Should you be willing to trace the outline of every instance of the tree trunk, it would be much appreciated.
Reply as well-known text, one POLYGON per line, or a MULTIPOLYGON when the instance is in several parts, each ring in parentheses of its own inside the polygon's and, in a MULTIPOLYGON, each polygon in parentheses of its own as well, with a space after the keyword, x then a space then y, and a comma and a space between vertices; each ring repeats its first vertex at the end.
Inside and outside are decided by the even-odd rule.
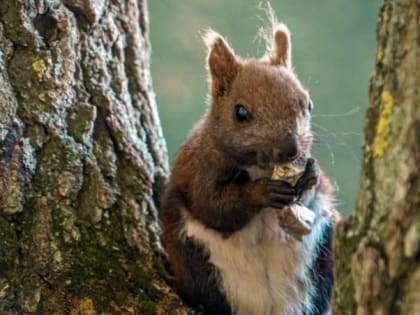
POLYGON ((377 31, 378 45, 376 56, 376 72, 371 81, 367 125, 365 131, 363 169, 360 192, 355 215, 340 226, 337 233, 336 248, 336 282, 334 302, 334 314, 399 315, 420 314, 420 154, 419 150, 420 128, 420 2, 416 0, 385 0, 380 16, 379 26, 377 31))
POLYGON ((133 0, 86 1, 76 0, 0 0, 0 314, 183 314, 185 310, 177 297, 166 284, 157 224, 157 198, 160 187, 167 174, 167 154, 156 109, 149 68, 150 50, 146 2, 133 0))

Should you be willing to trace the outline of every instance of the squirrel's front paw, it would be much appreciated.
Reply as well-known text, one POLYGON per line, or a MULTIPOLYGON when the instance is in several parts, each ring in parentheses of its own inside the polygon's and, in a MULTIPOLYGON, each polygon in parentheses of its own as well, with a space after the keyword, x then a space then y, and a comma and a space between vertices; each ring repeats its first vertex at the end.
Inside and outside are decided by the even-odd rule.
POLYGON ((264 178, 256 181, 255 183, 258 187, 260 200, 260 206, 265 207, 282 208, 293 203, 293 202, 297 201, 298 197, 296 190, 292 185, 285 181, 281 180, 276 180, 268 179, 264 178))
POLYGON ((296 192, 299 197, 301 197, 304 192, 312 188, 317 185, 319 181, 320 173, 319 167, 315 159, 311 158, 309 158, 305 167, 304 173, 303 174, 299 179, 295 186, 296 192))

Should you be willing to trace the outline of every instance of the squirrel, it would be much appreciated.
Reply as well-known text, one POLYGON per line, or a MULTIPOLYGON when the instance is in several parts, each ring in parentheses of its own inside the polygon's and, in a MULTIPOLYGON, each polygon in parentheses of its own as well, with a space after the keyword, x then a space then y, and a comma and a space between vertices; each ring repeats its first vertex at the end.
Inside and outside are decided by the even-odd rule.
POLYGON ((243 59, 236 55, 225 39, 210 29, 203 38, 208 49, 207 66, 209 74, 209 103, 203 118, 195 126, 178 152, 161 200, 160 219, 162 227, 162 237, 175 285, 184 299, 207 314, 216 315, 236 314, 241 315, 320 315, 329 313, 333 276, 333 261, 332 240, 335 228, 334 209, 334 188, 310 154, 313 137, 310 127, 310 116, 313 103, 292 69, 290 32, 285 24, 275 23, 266 55, 260 59, 243 59), (313 230, 300 241, 293 238, 280 227, 276 218, 276 212, 298 200, 316 214, 313 230), (305 159, 305 172, 294 186, 284 181, 270 178, 274 166, 289 163, 298 159, 305 159))

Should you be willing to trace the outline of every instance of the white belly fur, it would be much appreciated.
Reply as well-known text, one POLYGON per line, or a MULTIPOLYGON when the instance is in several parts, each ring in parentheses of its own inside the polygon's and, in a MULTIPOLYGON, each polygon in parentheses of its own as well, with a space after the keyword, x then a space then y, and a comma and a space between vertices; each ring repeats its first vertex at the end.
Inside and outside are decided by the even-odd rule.
POLYGON ((192 218, 184 211, 185 227, 185 233, 204 244, 210 254, 210 262, 220 270, 222 281, 222 286, 229 302, 232 306, 235 314, 240 315, 298 315, 311 308, 310 299, 312 289, 308 272, 317 253, 317 245, 326 221, 323 217, 319 216, 311 233, 303 238, 302 242, 297 241, 286 234, 278 225, 274 210, 266 208, 246 226, 239 231, 226 238, 214 230, 206 228, 203 224, 192 218))

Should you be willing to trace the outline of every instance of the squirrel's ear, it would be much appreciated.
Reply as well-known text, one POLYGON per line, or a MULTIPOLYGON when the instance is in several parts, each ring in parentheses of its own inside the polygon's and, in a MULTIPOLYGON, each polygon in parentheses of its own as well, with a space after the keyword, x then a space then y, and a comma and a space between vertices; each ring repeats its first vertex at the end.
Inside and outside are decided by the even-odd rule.
POLYGON ((270 60, 272 64, 277 65, 281 65, 291 69, 291 45, 290 34, 289 30, 285 24, 278 24, 274 30, 274 50, 270 54, 270 60))
POLYGON ((213 95, 218 96, 223 96, 228 92, 237 74, 239 65, 235 55, 231 47, 227 43, 221 35, 211 30, 208 30, 203 37, 203 39, 208 49, 208 67, 210 75, 210 81, 213 95))

